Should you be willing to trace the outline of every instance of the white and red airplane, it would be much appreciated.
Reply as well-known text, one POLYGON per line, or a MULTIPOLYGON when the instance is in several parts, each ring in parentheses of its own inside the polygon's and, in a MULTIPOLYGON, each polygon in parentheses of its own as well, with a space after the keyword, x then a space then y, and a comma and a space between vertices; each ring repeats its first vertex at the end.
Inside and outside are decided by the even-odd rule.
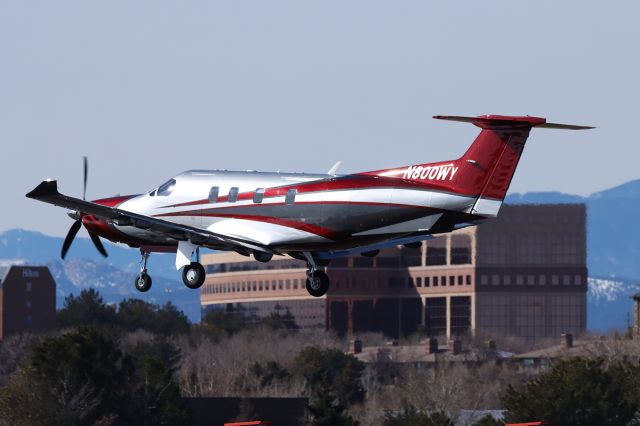
MULTIPOLYGON (((235 251, 266 263, 275 255, 286 255, 306 261, 308 267, 306 287, 312 296, 320 297, 328 291, 329 279, 323 269, 332 258, 359 253, 368 256, 375 256, 380 248, 402 244, 415 247, 433 235, 476 224, 497 215, 513 176, 530 131, 533 127, 580 130, 593 127, 546 123, 546 119, 537 117, 488 115, 479 117, 437 116, 433 118, 471 123, 482 129, 464 155, 456 160, 423 164, 338 176, 334 167, 328 174, 305 174, 249 171, 193 170, 179 174, 149 193, 100 199, 92 202, 59 194, 56 180, 45 180, 25 196, 73 210, 69 215, 75 220, 63 244, 61 256, 64 257, 80 227, 84 225, 100 254, 107 255, 99 237, 141 249, 141 270, 135 281, 136 289, 148 291, 152 282, 146 267, 150 252, 176 252, 176 269, 183 268, 183 282, 188 288, 198 289, 205 281, 205 270, 199 262, 199 247, 235 251)), ((85 158, 84 182, 86 194, 87 167, 85 158)))

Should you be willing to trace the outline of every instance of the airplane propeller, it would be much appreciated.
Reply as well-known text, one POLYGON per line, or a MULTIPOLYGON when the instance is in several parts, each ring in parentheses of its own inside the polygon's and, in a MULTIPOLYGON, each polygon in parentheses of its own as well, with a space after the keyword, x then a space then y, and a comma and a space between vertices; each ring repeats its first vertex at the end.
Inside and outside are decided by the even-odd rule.
MULTIPOLYGON (((70 212, 69 216, 75 220, 68 232, 63 243, 61 251, 61 258, 64 260, 67 253, 74 239, 82 225, 82 217, 80 212, 70 212)), ((93 233, 87 229, 91 240, 98 251, 103 257, 109 257, 98 235, 93 233)), ((88 161, 86 155, 83 158, 83 200, 86 200, 86 193, 88 174, 88 161)))

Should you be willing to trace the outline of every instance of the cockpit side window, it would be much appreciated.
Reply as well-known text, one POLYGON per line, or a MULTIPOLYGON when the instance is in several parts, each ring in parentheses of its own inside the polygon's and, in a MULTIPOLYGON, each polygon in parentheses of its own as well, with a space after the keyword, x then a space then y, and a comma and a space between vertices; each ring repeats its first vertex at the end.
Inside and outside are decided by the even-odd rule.
POLYGON ((157 196, 166 196, 170 195, 174 188, 176 183, 175 179, 171 179, 159 187, 157 191, 157 196))

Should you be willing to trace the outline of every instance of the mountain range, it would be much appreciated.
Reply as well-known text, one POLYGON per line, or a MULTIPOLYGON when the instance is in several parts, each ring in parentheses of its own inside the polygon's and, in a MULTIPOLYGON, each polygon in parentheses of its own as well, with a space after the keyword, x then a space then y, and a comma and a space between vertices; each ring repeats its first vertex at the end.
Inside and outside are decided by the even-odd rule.
POLYGON ((49 236, 37 232, 18 229, 13 229, 0 234, 0 265, 23 264, 48 266, 57 284, 57 308, 63 307, 65 297, 71 294, 78 294, 82 289, 92 287, 98 289, 106 302, 117 303, 126 298, 138 298, 156 304, 163 304, 170 301, 185 313, 192 322, 200 322, 199 292, 187 288, 182 284, 180 273, 174 266, 175 257, 167 254, 152 254, 149 259, 148 268, 153 280, 152 291, 141 293, 134 289, 134 279, 139 270, 139 255, 135 250, 103 241, 109 257, 105 259, 100 256, 90 240, 79 236, 74 241, 65 261, 60 260, 59 254, 63 239, 49 236))
MULTIPOLYGON (((513 204, 572 203, 585 203, 587 207, 587 262, 589 270, 588 317, 588 330, 604 332, 614 329, 623 329, 627 326, 633 306, 628 296, 640 291, 640 223, 634 221, 635 214, 640 208, 640 180, 635 180, 619 186, 584 197, 556 192, 533 192, 509 195, 505 202, 513 204)), ((105 260, 99 255, 88 238, 76 238, 64 262, 59 260, 59 255, 62 239, 27 230, 13 229, 0 234, 0 264, 28 263, 49 265, 58 285, 58 307, 62 306, 65 297, 87 287, 97 287, 107 302, 116 303, 125 298, 135 297, 160 304, 170 301, 179 307, 194 322, 200 321, 199 293, 188 289, 182 284, 179 272, 174 269, 174 255, 154 253, 150 258, 148 266, 153 279, 153 292, 139 293, 133 288, 133 280, 139 269, 139 255, 135 250, 105 242, 109 257, 105 260)))

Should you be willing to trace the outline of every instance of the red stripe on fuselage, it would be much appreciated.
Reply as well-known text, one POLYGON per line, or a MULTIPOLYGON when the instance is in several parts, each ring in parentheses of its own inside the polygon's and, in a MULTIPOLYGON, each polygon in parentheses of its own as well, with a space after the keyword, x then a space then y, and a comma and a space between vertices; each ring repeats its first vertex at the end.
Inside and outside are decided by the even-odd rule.
MULTIPOLYGON (((411 189, 415 190, 441 192, 453 195, 472 197, 478 197, 478 194, 465 194, 453 190, 453 185, 447 189, 444 184, 439 185, 430 185, 406 181, 393 178, 376 177, 362 180, 358 179, 349 179, 344 181, 340 181, 340 184, 329 185, 332 181, 327 181, 319 182, 312 186, 310 182, 298 185, 290 185, 267 189, 264 194, 264 199, 284 196, 289 189, 297 189, 297 194, 327 192, 347 190, 374 189, 411 189)), ((192 201, 159 207, 160 208, 167 208, 211 204, 215 204, 206 199, 192 201)), ((254 191, 250 191, 238 194, 238 200, 248 200, 253 198, 254 191)), ((228 202, 228 196, 219 196, 216 203, 228 202)), ((296 200, 296 204, 300 203, 296 200)))

